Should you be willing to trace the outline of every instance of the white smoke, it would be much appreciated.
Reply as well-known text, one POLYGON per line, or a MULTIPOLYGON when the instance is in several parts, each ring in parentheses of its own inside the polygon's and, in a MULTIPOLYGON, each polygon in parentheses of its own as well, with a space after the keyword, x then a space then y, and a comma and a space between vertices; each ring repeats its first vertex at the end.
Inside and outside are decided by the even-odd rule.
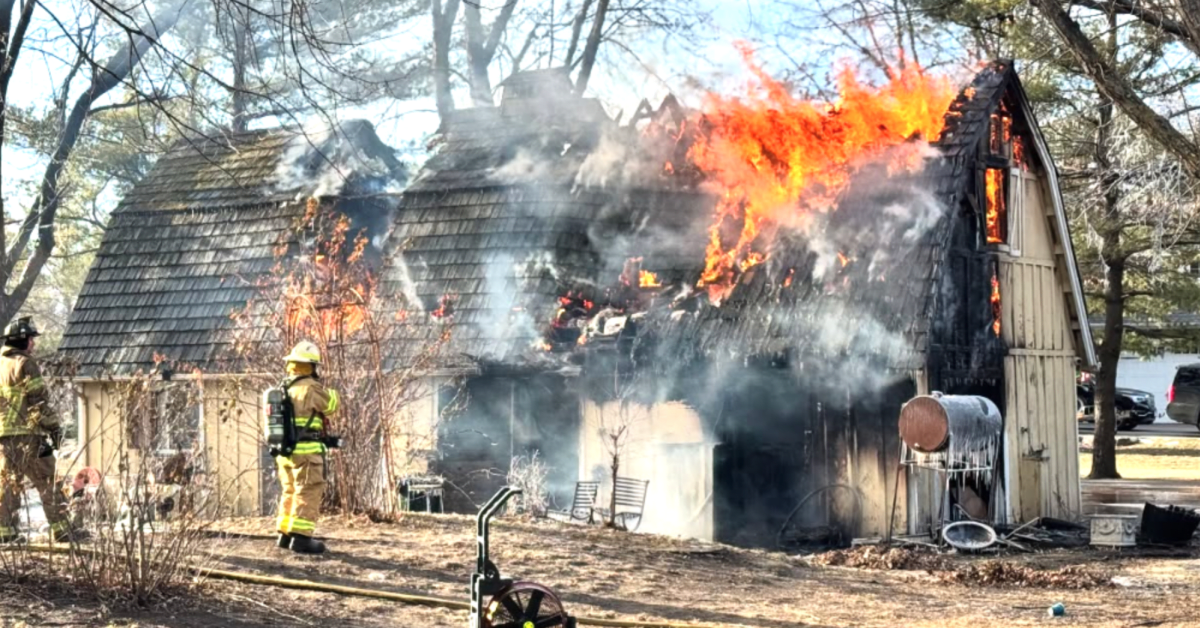
POLYGON ((595 187, 604 188, 626 184, 637 174, 646 172, 641 169, 645 166, 643 153, 632 151, 626 137, 622 137, 621 131, 607 128, 602 134, 596 147, 590 151, 576 173, 574 181, 575 187, 595 187))
POLYGON ((334 127, 322 123, 307 125, 290 138, 276 165, 273 180, 275 193, 294 193, 297 201, 312 197, 338 196, 350 178, 372 178, 385 183, 383 188, 371 191, 382 193, 400 193, 403 188, 403 181, 396 180, 389 165, 377 156, 369 155, 343 131, 349 127, 334 127))
POLYGON ((556 163, 554 159, 548 159, 532 150, 523 147, 518 149, 514 157, 504 164, 490 171, 489 177, 498 183, 521 184, 532 184, 543 183, 551 181, 556 170, 556 163))

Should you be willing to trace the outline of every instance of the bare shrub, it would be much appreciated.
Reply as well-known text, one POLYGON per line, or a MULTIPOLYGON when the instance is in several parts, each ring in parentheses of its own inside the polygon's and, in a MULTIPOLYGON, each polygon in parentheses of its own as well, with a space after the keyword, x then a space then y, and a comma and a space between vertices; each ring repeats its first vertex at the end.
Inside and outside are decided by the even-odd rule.
POLYGON ((209 541, 209 502, 219 498, 203 480, 206 461, 201 444, 202 417, 201 412, 202 389, 197 380, 166 382, 159 376, 139 374, 130 379, 111 382, 117 402, 111 411, 120 414, 104 424, 119 426, 120 433, 92 435, 117 445, 99 472, 104 476, 104 487, 91 495, 74 496, 85 504, 77 512, 77 520, 89 533, 90 543, 72 541, 68 564, 73 578, 103 599, 125 599, 141 605, 153 604, 192 586, 191 568, 202 558, 201 547, 209 541))
POLYGON ((509 511, 515 514, 521 514, 537 518, 545 517, 548 511, 549 497, 547 485, 549 469, 539 457, 538 451, 534 451, 530 456, 516 456, 512 458, 507 479, 508 485, 521 489, 522 493, 509 501, 509 511))
POLYGON ((342 512, 385 517, 398 512, 398 475, 413 467, 415 457, 431 447, 433 426, 412 411, 416 403, 433 393, 420 380, 449 336, 448 322, 436 336, 419 341, 430 327, 413 325, 409 317, 427 316, 416 303, 414 309, 400 296, 395 300, 378 297, 377 261, 364 229, 352 234, 350 220, 334 208, 310 199, 305 218, 281 239, 273 272, 256 283, 258 294, 245 310, 235 314, 237 372, 266 374, 247 379, 245 384, 261 391, 283 379, 282 355, 301 339, 317 343, 323 358, 318 371, 322 381, 338 391, 341 400, 337 418, 327 423, 330 432, 342 437, 342 448, 330 451, 325 507, 342 512), (421 347, 402 357, 388 353, 389 346, 421 347))
MULTIPOLYGON (((75 533, 68 543, 56 545, 57 552, 47 555, 41 546, 29 544, 49 540, 48 530, 27 529, 23 541, 0 547, 0 576, 13 583, 35 579, 66 584, 74 591, 89 594, 103 602, 148 605, 170 598, 194 585, 191 569, 203 559, 202 546, 209 542, 209 503, 220 498, 203 482, 205 461, 201 445, 200 380, 166 381, 162 374, 171 370, 165 363, 159 363, 159 372, 104 382, 112 399, 90 434, 67 429, 68 438, 60 452, 59 471, 68 471, 61 486, 69 501, 69 518, 75 533), (89 448, 96 454, 90 458, 91 468, 81 469, 80 460, 89 448)), ((75 415, 80 400, 71 369, 61 364, 47 364, 45 370, 50 377, 51 405, 67 427, 76 428, 68 418, 75 415)), ((34 521, 34 507, 25 502, 26 521, 34 521)))

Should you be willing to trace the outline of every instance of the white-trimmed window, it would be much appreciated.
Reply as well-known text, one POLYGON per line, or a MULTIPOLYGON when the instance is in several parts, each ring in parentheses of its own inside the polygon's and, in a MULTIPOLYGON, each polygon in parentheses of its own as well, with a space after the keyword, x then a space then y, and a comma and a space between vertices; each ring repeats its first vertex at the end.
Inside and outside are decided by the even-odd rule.
POLYGON ((203 407, 197 390, 193 382, 162 382, 155 385, 148 398, 126 400, 127 436, 130 448, 147 451, 155 455, 170 456, 183 451, 196 451, 202 442, 202 425, 203 407))

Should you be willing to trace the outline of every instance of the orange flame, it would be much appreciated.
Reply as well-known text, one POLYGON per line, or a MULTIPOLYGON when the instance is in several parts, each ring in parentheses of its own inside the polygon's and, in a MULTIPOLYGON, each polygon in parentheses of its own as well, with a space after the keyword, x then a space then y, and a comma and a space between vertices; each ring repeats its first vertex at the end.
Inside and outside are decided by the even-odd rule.
POLYGON ((850 258, 840 251, 837 252, 837 257, 841 266, 841 267, 845 268, 852 260, 852 258, 850 258))
POLYGON ((790 268, 783 282, 783 287, 790 287, 793 281, 795 273, 795 268, 790 268))
POLYGON ((765 258, 764 254, 754 251, 750 251, 742 261, 740 262, 739 267, 742 272, 746 271, 750 268, 763 262, 765 258))
POLYGON ((993 274, 991 278, 991 293, 990 300, 992 307, 994 321, 992 326, 994 334, 999 338, 1001 330, 1001 308, 1000 285, 997 275, 993 274))
POLYGON ((1004 184, 1004 170, 990 168, 986 170, 985 176, 986 186, 986 227, 988 243, 1000 243, 1004 241, 1001 227, 1005 211, 1004 184))
POLYGON ((663 285, 655 273, 644 270, 639 270, 639 287, 646 288, 660 287, 663 285))
POLYGON ((448 317, 453 314, 453 310, 454 296, 446 294, 439 298, 439 307, 432 312, 431 311, 431 316, 439 319, 448 317))
MULTIPOLYGON (((688 156, 720 194, 715 223, 711 228, 705 268, 698 285, 707 287, 711 299, 718 301, 731 291, 738 269, 763 261, 765 246, 756 241, 768 223, 807 226, 813 212, 830 210, 858 167, 917 136, 934 141, 944 128, 944 117, 956 93, 949 81, 929 76, 914 64, 890 71, 891 81, 877 88, 863 83, 851 68, 842 71, 838 78, 840 97, 834 104, 798 99, 754 62, 749 47, 742 43, 739 48, 757 83, 743 99, 709 94, 704 101, 704 121, 710 131, 699 135, 688 156), (726 222, 742 225, 736 243, 726 244, 720 231, 726 222)), ((917 172, 922 166, 921 150, 913 150, 889 159, 889 172, 917 172)))

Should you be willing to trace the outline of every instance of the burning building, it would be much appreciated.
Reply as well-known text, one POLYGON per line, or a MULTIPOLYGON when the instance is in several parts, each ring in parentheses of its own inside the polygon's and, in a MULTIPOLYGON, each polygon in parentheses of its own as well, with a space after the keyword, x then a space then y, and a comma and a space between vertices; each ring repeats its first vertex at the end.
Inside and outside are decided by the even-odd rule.
POLYGON ((430 386, 462 382, 461 406, 434 397, 426 411, 438 445, 428 464, 460 487, 454 507, 468 509, 499 485, 513 457, 537 450, 553 469, 551 495, 565 507, 575 481, 617 474, 651 481, 644 529, 754 544, 789 538, 843 539, 921 527, 930 510, 960 498, 903 470, 898 423, 901 405, 915 395, 935 391, 986 396, 1004 413, 1001 471, 973 490, 987 502, 994 520, 1077 513, 1080 507, 1072 384, 1076 365, 1095 361, 1055 170, 1011 62, 995 62, 960 91, 907 72, 875 91, 844 75, 842 101, 825 107, 798 101, 760 72, 766 101, 712 99, 699 111, 645 105, 624 125, 605 116, 596 102, 574 96, 561 72, 545 71, 515 76, 499 106, 458 111, 442 127, 441 148, 416 177, 396 214, 386 286, 432 306, 450 294, 455 305, 451 317, 431 317, 423 335, 451 327, 454 359, 430 386))
MULTIPOLYGON (((830 542, 900 530, 920 531, 932 512, 965 500, 965 487, 985 504, 987 518, 1012 520, 1077 512, 1080 506, 1074 411, 1074 368, 1095 361, 1056 173, 1011 62, 995 62, 961 91, 910 68, 875 89, 844 73, 838 103, 803 102, 756 69, 760 91, 738 100, 712 96, 696 111, 669 100, 614 121, 596 101, 576 95, 562 70, 523 72, 506 81, 500 105, 455 111, 445 119, 432 155, 401 196, 379 195, 402 175, 366 125, 329 150, 345 183, 330 199, 363 225, 382 266, 378 296, 404 304, 405 324, 387 350, 391 369, 404 369, 435 339, 446 342, 434 365, 420 373, 425 395, 405 411, 422 438, 405 438, 407 472, 439 474, 454 486, 444 494, 448 510, 472 511, 501 485, 515 458, 535 453, 550 467, 549 492, 559 507, 568 506, 575 481, 621 476, 650 481, 643 529, 748 544, 810 539, 830 542), (899 408, 915 395, 932 392, 986 396, 1003 416, 999 472, 949 493, 902 465, 899 408)), ((119 206, 71 319, 61 353, 83 365, 81 433, 95 435, 84 462, 96 466, 119 444, 94 408, 113 407, 102 373, 154 368, 157 354, 194 365, 209 379, 237 378, 222 359, 230 314, 252 297, 252 280, 277 262, 278 239, 329 179, 309 172, 320 165, 276 133, 260 132, 166 156, 119 206)), ((199 437, 217 470, 256 469, 262 464, 257 411, 235 427, 217 412, 201 410, 199 437)), ((262 503, 259 475, 239 472, 248 506, 262 503)))
MULTIPOLYGON (((78 367, 78 420, 81 448, 76 463, 109 473, 120 454, 167 457, 186 450, 195 452, 209 478, 215 478, 234 513, 258 514, 270 501, 272 464, 263 447, 259 386, 239 386, 253 376, 279 378, 278 360, 247 366, 234 349, 239 331, 231 318, 262 294, 262 282, 280 265, 295 265, 312 250, 307 234, 296 230, 317 205, 333 206, 350 221, 346 229, 369 239, 364 255, 379 257, 396 200, 385 193, 398 190, 407 177, 404 169, 366 121, 351 121, 333 129, 275 129, 182 141, 161 157, 150 173, 125 196, 112 214, 101 245, 72 312, 58 356, 78 367), (137 372, 155 374, 154 410, 136 420, 116 391, 137 372), (164 425, 160 415, 174 394, 187 385, 204 390, 187 425, 164 425)), ((265 326, 250 330, 253 341, 274 342, 273 356, 282 342, 265 326)))

